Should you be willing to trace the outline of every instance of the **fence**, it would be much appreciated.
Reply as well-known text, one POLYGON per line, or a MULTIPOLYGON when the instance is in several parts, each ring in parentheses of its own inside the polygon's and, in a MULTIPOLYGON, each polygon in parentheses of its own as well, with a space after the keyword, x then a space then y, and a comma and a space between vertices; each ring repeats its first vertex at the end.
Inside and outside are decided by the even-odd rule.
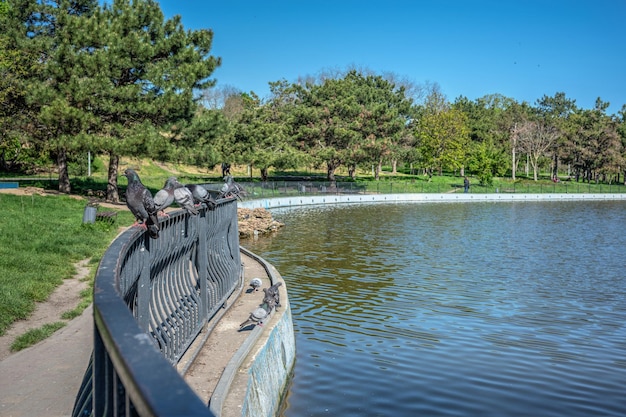
POLYGON ((148 415, 169 416, 208 416, 212 414, 180 376, 174 366, 181 358, 206 323, 220 308, 240 283, 243 273, 239 248, 236 200, 232 198, 219 200, 216 209, 211 211, 203 207, 198 215, 192 216, 179 209, 159 224, 161 229, 159 239, 152 239, 140 228, 132 228, 123 233, 110 245, 99 265, 94 284, 94 351, 74 406, 73 416, 144 416, 148 415))
MULTIPOLYGON (((463 193, 463 180, 459 177, 459 183, 455 184, 431 182, 424 180, 390 181, 383 180, 366 183, 295 180, 287 180, 259 182, 251 182, 237 181, 246 190, 246 194, 241 197, 245 199, 253 199, 292 196, 311 195, 379 194, 410 193, 463 193)), ((486 186, 471 184, 470 193, 524 193, 528 194, 583 193, 626 193, 626 185, 620 183, 608 184, 581 183, 569 181, 548 184, 532 181, 515 183, 494 181, 494 185, 486 186)), ((219 190, 221 184, 204 184, 208 189, 219 190)))

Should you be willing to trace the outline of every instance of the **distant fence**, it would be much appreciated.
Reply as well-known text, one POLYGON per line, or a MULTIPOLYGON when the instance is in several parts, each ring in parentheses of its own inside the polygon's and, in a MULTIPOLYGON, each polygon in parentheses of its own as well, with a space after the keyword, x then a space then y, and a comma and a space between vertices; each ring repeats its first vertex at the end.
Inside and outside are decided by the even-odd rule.
MULTIPOLYGON (((286 180, 259 182, 247 182, 238 178, 237 182, 246 190, 246 195, 241 196, 245 200, 279 197, 311 195, 315 196, 334 195, 366 194, 427 193, 463 193, 463 180, 459 178, 459 184, 440 184, 423 180, 393 181, 381 180, 368 183, 358 182, 337 182, 302 180, 286 180)), ((579 183, 571 181, 562 181, 548 184, 542 183, 504 183, 495 182, 490 186, 484 186, 477 184, 471 184, 470 193, 491 194, 505 194, 516 193, 535 194, 626 193, 626 184, 607 184, 579 183)), ((203 185, 210 189, 219 190, 220 184, 211 183, 203 185)))
POLYGON ((109 247, 99 265, 94 284, 94 351, 74 407, 73 416, 209 416, 213 415, 181 377, 174 366, 181 358, 206 323, 223 305, 240 283, 243 271, 241 264, 237 219, 237 205, 234 198, 219 200, 216 209, 211 211, 203 207, 196 217, 179 210, 160 222, 161 231, 158 239, 150 239, 146 232, 138 228, 131 228, 120 235, 109 247))

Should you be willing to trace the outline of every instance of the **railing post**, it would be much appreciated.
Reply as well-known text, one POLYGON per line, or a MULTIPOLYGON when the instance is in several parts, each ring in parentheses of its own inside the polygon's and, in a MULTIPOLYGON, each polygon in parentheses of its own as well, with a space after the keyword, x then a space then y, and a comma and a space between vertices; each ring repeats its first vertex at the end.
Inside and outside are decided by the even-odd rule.
POLYGON ((151 253, 150 248, 151 242, 147 232, 144 235, 144 241, 141 248, 142 256, 142 266, 140 276, 137 285, 137 322, 139 326, 144 332, 148 332, 149 328, 150 314, 149 308, 150 304, 151 282, 150 283, 151 261, 151 253))
POLYGON ((208 318, 208 282, 208 230, 208 221, 207 217, 209 213, 206 209, 201 211, 201 216, 198 220, 199 223, 198 228, 198 275, 200 291, 200 316, 205 323, 208 318))

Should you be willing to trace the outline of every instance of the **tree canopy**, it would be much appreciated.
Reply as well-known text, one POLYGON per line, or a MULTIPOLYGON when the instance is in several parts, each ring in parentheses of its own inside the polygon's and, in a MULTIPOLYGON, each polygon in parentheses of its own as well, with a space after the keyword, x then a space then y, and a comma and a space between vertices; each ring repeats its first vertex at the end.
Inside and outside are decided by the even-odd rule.
POLYGON ((343 166, 354 179, 358 169, 372 169, 377 180, 384 164, 409 166, 429 175, 447 172, 476 175, 482 184, 489 184, 494 176, 510 175, 514 180, 521 171, 537 180, 540 172, 549 172, 554 177, 564 173, 579 181, 626 181, 626 104, 618 115, 606 114, 609 104, 598 98, 594 109, 582 109, 563 92, 545 95, 532 104, 494 93, 474 100, 459 97, 451 104, 436 83, 415 84, 392 73, 377 74, 366 69, 326 72, 317 78, 303 77, 293 84, 283 80, 269 82, 271 94, 266 99, 228 85, 216 90, 212 76, 222 60, 211 55, 213 32, 209 29, 185 30, 179 15, 167 20, 155 0, 116 0, 102 4, 96 0, 0 0, 0 168, 4 171, 26 171, 52 160, 58 170, 60 192, 70 192, 70 166, 88 151, 108 158, 108 200, 118 201, 117 174, 120 157, 135 156, 212 167, 222 161, 258 168, 264 181, 272 169, 323 168, 329 180, 335 180, 337 169, 343 166))

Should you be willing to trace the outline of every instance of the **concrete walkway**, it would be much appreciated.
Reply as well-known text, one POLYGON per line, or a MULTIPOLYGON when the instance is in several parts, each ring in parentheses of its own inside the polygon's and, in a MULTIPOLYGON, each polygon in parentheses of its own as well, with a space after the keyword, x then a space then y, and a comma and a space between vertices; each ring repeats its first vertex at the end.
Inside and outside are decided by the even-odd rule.
MULTIPOLYGON (((79 389, 93 349, 93 309, 91 305, 81 316, 74 319, 66 326, 38 344, 13 354, 0 361, 0 417, 36 417, 41 416, 52 417, 71 416, 75 399, 79 389)), ((263 297, 263 291, 253 292, 246 291, 247 283, 251 277, 261 277, 264 283, 263 288, 270 285, 265 271, 259 263, 242 253, 242 258, 246 288, 239 294, 234 294, 226 314, 209 322, 207 326, 214 327, 199 355, 185 377, 186 381, 204 402, 208 401, 224 369, 242 343, 249 336, 250 330, 238 332, 239 326, 260 303, 263 297)), ((232 390, 243 394, 235 401, 241 401, 245 390, 246 382, 241 382, 242 387, 232 390)), ((184 365, 185 357, 180 364, 184 365)))
POLYGON ((39 343, 11 355, 0 362, 0 417, 21 417, 44 416, 57 417, 71 415, 76 395, 80 387, 93 347, 93 311, 91 306, 80 315, 50 337, 39 343))

